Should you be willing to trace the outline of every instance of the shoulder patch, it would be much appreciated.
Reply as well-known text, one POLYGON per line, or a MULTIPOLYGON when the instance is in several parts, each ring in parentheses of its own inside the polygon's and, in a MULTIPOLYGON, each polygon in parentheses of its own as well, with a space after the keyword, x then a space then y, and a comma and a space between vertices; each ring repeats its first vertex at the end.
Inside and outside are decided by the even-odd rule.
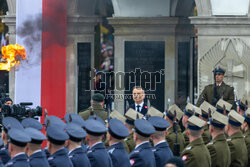
POLYGON ((187 147, 184 149, 188 150, 191 150, 192 148, 192 146, 187 147))
POLYGON ((135 160, 134 159, 130 159, 130 165, 133 166, 135 162, 135 160))
POLYGON ((187 160, 188 156, 187 155, 183 155, 182 158, 183 161, 185 162, 187 160))
POLYGON ((113 149, 108 150, 108 153, 112 154, 114 152, 115 148, 111 148, 113 149))

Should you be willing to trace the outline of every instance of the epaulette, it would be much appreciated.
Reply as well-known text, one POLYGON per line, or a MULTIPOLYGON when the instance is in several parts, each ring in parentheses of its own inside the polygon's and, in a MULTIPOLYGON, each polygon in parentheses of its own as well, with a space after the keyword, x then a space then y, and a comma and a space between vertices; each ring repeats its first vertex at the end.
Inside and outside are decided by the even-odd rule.
POLYGON ((187 147, 184 149, 188 150, 191 150, 192 148, 192 146, 187 147))
POLYGON ((108 153, 112 154, 115 149, 116 148, 111 148, 113 149, 108 150, 108 153))
POLYGON ((231 139, 226 139, 227 142, 231 141, 231 139))

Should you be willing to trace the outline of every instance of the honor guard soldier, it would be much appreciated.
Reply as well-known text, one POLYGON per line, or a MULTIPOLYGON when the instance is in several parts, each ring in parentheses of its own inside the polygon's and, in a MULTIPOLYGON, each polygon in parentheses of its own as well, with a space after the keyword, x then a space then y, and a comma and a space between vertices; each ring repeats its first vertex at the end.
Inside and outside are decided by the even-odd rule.
POLYGON ((245 167, 248 163, 248 154, 245 142, 240 127, 241 129, 241 126, 244 121, 244 117, 243 117, 235 111, 233 110, 231 110, 228 116, 229 116, 228 124, 227 125, 225 129, 225 131, 229 137, 228 137, 227 141, 230 149, 231 155, 231 162, 230 166, 233 167, 242 166, 240 167, 245 167))
POLYGON ((87 155, 90 161, 91 167, 100 167, 98 166, 107 167, 112 167, 112 162, 107 152, 106 152, 104 144, 102 142, 103 137, 107 130, 106 126, 99 121, 98 121, 94 119, 87 119, 89 120, 85 121, 85 128, 87 133, 86 140, 88 142, 89 146, 88 150, 87 155))
POLYGON ((10 139, 9 144, 9 153, 11 157, 11 158, 5 166, 8 167, 29 167, 29 164, 27 156, 25 153, 25 148, 27 144, 27 143, 31 141, 31 139, 29 135, 25 133, 23 128, 18 129, 11 127, 12 128, 8 131, 8 135, 10 139))
POLYGON ((41 123, 37 120, 33 118, 26 118, 24 119, 23 119, 21 123, 24 128, 28 128, 29 127, 39 130, 39 131, 42 130, 43 127, 41 123))
POLYGON ((205 121, 204 121, 199 118, 195 116, 193 116, 188 119, 188 127, 187 134, 189 138, 190 142, 190 143, 183 151, 181 155, 182 159, 187 167, 200 167, 202 162, 202 167, 211 167, 211 158, 209 152, 207 148, 204 144, 203 140, 201 136, 202 132, 202 128, 204 127, 205 123, 205 121))
POLYGON ((214 76, 214 84, 207 85, 204 89, 200 95, 196 105, 199 107, 202 103, 204 101, 206 101, 214 106, 215 106, 218 100, 222 98, 224 100, 231 104, 235 103, 234 102, 234 88, 230 86, 225 84, 223 81, 225 72, 226 71, 219 67, 218 67, 213 70, 214 76))
POLYGON ((47 160, 46 154, 41 150, 41 146, 43 141, 47 139, 46 138, 43 133, 42 134, 39 130, 29 127, 27 129, 26 127, 24 131, 31 137, 31 141, 27 144, 27 149, 26 151, 29 158, 29 163, 30 167, 49 167, 49 164, 47 160))
POLYGON ((181 131, 181 129, 177 122, 177 120, 180 120, 183 114, 180 108, 175 104, 171 106, 170 107, 166 112, 165 117, 165 118, 170 124, 170 125, 167 130, 167 132, 166 139, 171 149, 175 156, 179 156, 180 154, 183 150, 185 146, 185 140, 183 135, 181 131), (174 153, 176 152, 174 148, 175 144, 175 143, 179 145, 178 153, 174 153))
POLYGON ((210 153, 212 163, 212 167, 229 167, 231 162, 231 159, 230 150, 227 143, 226 138, 224 134, 224 127, 227 125, 228 121, 228 117, 216 111, 215 111, 210 119, 210 125, 209 130, 212 136, 212 140, 207 144, 207 147, 210 153))
POLYGON ((216 107, 216 111, 217 111, 222 114, 227 115, 228 115, 229 111, 230 112, 233 105, 221 99, 217 102, 216 107))
POLYGON ((246 166, 250 166, 250 108, 248 108, 245 113, 244 116, 245 117, 244 128, 245 126, 247 130, 245 130, 244 137, 248 152, 248 165, 246 166))
POLYGON ((108 147, 107 152, 108 152, 110 156, 112 161, 113 167, 129 167, 130 165, 130 163, 128 155, 122 142, 124 138, 128 136, 129 134, 129 132, 125 125, 119 120, 117 119, 111 119, 109 122, 108 128, 107 139, 109 142, 110 147, 108 147))
POLYGON ((185 141, 185 148, 189 143, 189 139, 187 135, 187 124, 188 126, 187 121, 193 114, 194 116, 194 108, 195 106, 190 103, 188 103, 185 108, 184 110, 184 114, 182 119, 182 123, 185 128, 185 132, 184 130, 183 133, 182 133, 184 137, 185 141))
POLYGON ((250 97, 249 97, 246 95, 244 95, 242 99, 237 101, 236 103, 237 105, 237 112, 241 114, 240 115, 244 116, 245 112, 248 108, 248 103, 250 103, 250 97))
POLYGON ((129 154, 130 162, 131 166, 134 167, 156 167, 155 159, 154 154, 152 150, 152 147, 149 141, 150 136, 155 132, 155 128, 146 120, 142 119, 136 119, 134 123, 135 127, 134 132, 134 140, 136 144, 136 146, 134 150, 129 154))
POLYGON ((48 159, 50 166, 57 167, 57 166, 64 167, 73 167, 73 165, 71 161, 68 156, 68 152, 66 148, 64 148, 65 141, 69 139, 69 137, 67 133, 61 128, 56 127, 58 126, 50 125, 52 126, 48 126, 46 130, 48 143, 47 142, 47 147, 49 154, 50 152, 50 156, 48 159))
POLYGON ((155 133, 151 135, 151 139, 153 140, 154 146, 153 152, 154 152, 156 164, 157 167, 164 167, 165 165, 168 160, 169 159, 173 157, 173 154, 168 144, 165 139, 165 135, 167 127, 169 127, 169 123, 163 118, 158 116, 151 116, 153 117, 149 117, 148 121, 153 125, 155 129, 155 133))
POLYGON ((69 152, 68 154, 70 159, 72 162, 74 167, 89 167, 91 166, 88 158, 86 152, 82 146, 81 145, 82 140, 86 137, 86 132, 81 127, 74 123, 68 123, 66 127, 66 131, 69 136, 69 138, 66 142, 66 147, 68 148, 69 152))

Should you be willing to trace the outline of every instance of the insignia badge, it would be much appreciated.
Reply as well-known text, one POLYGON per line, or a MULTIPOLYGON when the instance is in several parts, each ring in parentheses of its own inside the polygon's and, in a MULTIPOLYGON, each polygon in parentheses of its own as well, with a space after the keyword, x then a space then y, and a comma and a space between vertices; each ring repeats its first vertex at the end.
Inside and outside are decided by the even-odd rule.
POLYGON ((182 156, 182 160, 185 162, 187 160, 188 156, 187 155, 183 155, 185 156, 182 156))
POLYGON ((135 160, 134 159, 130 159, 130 165, 133 166, 135 162, 135 160))

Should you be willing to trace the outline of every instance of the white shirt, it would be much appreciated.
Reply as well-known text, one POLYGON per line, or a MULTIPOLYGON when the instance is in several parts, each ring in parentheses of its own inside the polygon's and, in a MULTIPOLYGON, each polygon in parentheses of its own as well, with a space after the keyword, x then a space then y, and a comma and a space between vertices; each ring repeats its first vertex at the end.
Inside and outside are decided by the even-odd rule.
POLYGON ((143 144, 148 143, 150 141, 145 141, 141 143, 137 145, 136 145, 135 149, 142 145, 143 144))
POLYGON ((144 104, 144 102, 143 102, 139 104, 136 104, 135 102, 135 109, 137 112, 137 106, 139 105, 140 106, 139 109, 140 113, 144 104))
POLYGON ((35 151, 30 155, 32 155, 43 150, 39 149, 35 151))
POLYGON ((12 159, 20 155, 25 154, 25 152, 19 152, 21 153, 17 153, 12 159))
POLYGON ((96 142, 96 143, 91 146, 93 147, 90 147, 90 149, 94 147, 96 145, 103 142, 101 142, 100 140, 100 142, 96 142))
POLYGON ((79 146, 69 151, 68 155, 75 150, 79 148, 81 148, 81 146, 79 146))

